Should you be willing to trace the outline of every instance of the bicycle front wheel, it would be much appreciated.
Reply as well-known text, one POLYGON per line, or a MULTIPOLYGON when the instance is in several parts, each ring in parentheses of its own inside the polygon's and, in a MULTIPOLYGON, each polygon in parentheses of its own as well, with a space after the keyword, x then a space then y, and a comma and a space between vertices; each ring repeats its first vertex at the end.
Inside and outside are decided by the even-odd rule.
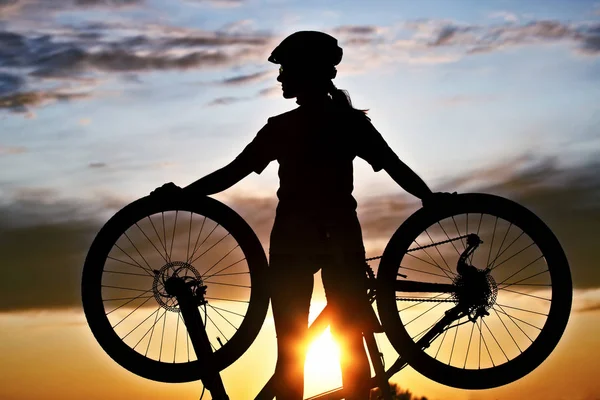
POLYGON ((160 199, 145 197, 126 206, 107 222, 97 235, 85 260, 82 279, 82 298, 85 315, 93 334, 103 349, 119 364, 133 373, 149 379, 165 382, 185 382, 199 379, 207 369, 222 370, 239 358, 249 347, 258 334, 265 319, 269 300, 266 284, 267 262, 262 246, 253 231, 241 217, 225 205, 209 197, 190 200, 183 197, 160 199), (197 359, 176 298, 168 291, 165 282, 172 277, 183 280, 197 291, 198 309, 213 351, 210 357, 197 359))
POLYGON ((419 210, 406 220, 395 233, 384 251, 377 275, 377 305, 386 334, 395 349, 415 370, 440 383, 457 388, 478 389, 497 387, 521 378, 537 367, 555 348, 567 324, 572 300, 572 283, 567 259, 556 237, 540 219, 527 209, 507 199, 487 194, 462 194, 445 204, 419 210))

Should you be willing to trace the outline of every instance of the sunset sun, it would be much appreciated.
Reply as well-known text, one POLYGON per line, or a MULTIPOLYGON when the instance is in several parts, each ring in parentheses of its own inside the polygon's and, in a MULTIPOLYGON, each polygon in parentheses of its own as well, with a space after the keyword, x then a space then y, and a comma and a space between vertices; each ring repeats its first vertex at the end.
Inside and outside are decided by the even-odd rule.
POLYGON ((340 351, 338 345, 332 336, 329 327, 323 334, 313 341, 309 348, 306 359, 305 368, 307 392, 311 392, 314 390, 328 390, 336 387, 341 384, 341 373, 339 363, 339 357, 340 351))

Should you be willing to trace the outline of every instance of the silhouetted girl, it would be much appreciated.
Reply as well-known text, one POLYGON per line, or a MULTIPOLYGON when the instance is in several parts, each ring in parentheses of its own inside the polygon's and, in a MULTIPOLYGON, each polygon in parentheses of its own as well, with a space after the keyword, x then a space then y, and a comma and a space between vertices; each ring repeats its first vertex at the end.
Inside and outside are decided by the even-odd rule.
POLYGON ((335 311, 331 329, 341 348, 343 385, 353 394, 350 400, 368 400, 370 369, 362 340, 361 325, 371 309, 366 299, 365 276, 365 252, 353 195, 353 159, 357 156, 364 159, 377 171, 383 169, 408 192, 422 199, 432 194, 425 183, 395 155, 364 113, 352 107, 349 97, 331 83, 337 72, 335 66, 342 60, 342 51, 336 39, 322 32, 304 31, 289 35, 271 54, 269 61, 281 65, 277 80, 282 83, 283 98, 297 98, 298 108, 271 118, 254 139, 232 163, 194 183, 185 189, 198 194, 212 194, 227 189, 252 172, 261 173, 272 160, 279 161, 280 188, 277 193, 279 200, 270 242, 270 270, 273 276, 271 287, 272 304, 278 343, 278 357, 276 369, 276 395, 278 400, 299 400, 303 398, 303 376, 309 308, 313 287, 313 276, 320 268, 328 304, 335 311))

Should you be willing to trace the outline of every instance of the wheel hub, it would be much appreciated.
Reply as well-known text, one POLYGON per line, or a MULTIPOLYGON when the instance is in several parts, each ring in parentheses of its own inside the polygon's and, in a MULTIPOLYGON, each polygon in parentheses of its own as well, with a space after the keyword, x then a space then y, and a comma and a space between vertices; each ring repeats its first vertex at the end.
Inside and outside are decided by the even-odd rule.
POLYGON ((477 268, 471 265, 463 265, 461 272, 455 278, 453 283, 458 288, 453 295, 454 299, 458 306, 462 306, 469 310, 469 314, 475 317, 482 315, 489 315, 487 312, 496 302, 498 287, 494 279, 487 270, 477 268))
POLYGON ((154 270, 153 293, 154 297, 161 307, 165 308, 166 310, 179 313, 180 309, 173 289, 178 286, 178 283, 186 285, 190 287, 195 295, 201 294, 201 301, 205 302, 202 291, 198 291, 198 288, 206 288, 203 284, 200 274, 191 264, 179 261, 171 261, 166 264, 159 270, 154 270))

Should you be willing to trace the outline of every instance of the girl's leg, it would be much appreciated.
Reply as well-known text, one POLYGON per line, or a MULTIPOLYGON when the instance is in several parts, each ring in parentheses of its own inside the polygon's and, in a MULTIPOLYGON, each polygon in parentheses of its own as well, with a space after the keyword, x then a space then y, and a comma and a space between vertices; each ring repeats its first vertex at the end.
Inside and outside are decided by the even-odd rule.
POLYGON ((310 301, 314 283, 312 271, 306 265, 302 265, 290 258, 277 257, 271 256, 272 281, 271 286, 271 299, 277 339, 278 355, 275 373, 275 391, 277 400, 303 400, 304 378, 304 365, 307 346, 306 339, 310 301))
POLYGON ((366 307, 370 307, 366 295, 364 257, 349 261, 342 266, 335 261, 323 267, 322 277, 328 304, 334 311, 331 326, 331 331, 340 346, 340 363, 342 371, 342 379, 344 388, 349 394, 345 399, 350 400, 368 400, 370 391, 370 367, 363 341, 362 331, 365 320, 366 307))

